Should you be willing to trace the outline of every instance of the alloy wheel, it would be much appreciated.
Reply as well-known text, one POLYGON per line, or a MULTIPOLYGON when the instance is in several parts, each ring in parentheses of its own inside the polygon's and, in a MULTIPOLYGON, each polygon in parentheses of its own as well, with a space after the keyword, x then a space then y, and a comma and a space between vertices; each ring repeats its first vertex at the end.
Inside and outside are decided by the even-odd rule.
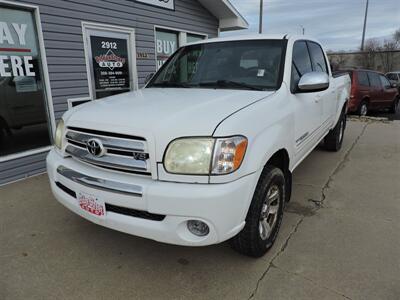
POLYGON ((366 116, 367 114, 368 109, 366 104, 364 103, 363 103, 360 110, 360 115, 362 116, 366 116))
POLYGON ((265 240, 269 238, 272 232, 276 225, 278 217, 279 208, 281 200, 281 194, 278 185, 272 185, 268 191, 265 199, 262 206, 259 223, 259 233, 262 240, 265 240))

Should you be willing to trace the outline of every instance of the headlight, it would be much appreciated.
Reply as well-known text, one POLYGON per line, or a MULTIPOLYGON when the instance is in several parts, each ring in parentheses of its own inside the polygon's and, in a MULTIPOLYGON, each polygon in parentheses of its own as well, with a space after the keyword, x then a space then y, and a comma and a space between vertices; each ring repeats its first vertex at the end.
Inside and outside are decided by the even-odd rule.
POLYGON ((57 123, 57 124, 54 141, 56 147, 60 149, 62 149, 62 145, 64 130, 64 123, 62 119, 57 123))
POLYGON ((227 174, 233 172, 239 168, 243 160, 247 146, 247 139, 242 136, 237 136, 226 138, 183 138, 173 141, 169 146, 165 154, 164 161, 164 166, 167 172, 177 174, 200 175, 208 175, 212 174, 216 175, 227 174))
POLYGON ((214 143, 214 139, 210 138, 184 138, 173 141, 169 146, 166 152, 164 160, 164 165, 166 170, 171 173, 182 174, 209 174, 210 167, 214 143))

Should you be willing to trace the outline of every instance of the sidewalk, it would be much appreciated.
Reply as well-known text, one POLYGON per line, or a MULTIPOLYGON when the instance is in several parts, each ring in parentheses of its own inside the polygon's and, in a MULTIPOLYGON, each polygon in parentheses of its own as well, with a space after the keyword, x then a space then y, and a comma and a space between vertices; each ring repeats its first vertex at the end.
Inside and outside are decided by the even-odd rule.
POLYGON ((167 245, 117 232, 93 224, 78 217, 56 202, 49 190, 47 177, 43 175, 0 188, 0 299, 213 299, 400 299, 400 122, 372 122, 350 121, 348 126, 342 151, 337 153, 316 149, 295 171, 293 198, 287 207, 279 237, 271 251, 260 260, 242 256, 231 250, 227 243, 203 248, 189 248, 167 245))

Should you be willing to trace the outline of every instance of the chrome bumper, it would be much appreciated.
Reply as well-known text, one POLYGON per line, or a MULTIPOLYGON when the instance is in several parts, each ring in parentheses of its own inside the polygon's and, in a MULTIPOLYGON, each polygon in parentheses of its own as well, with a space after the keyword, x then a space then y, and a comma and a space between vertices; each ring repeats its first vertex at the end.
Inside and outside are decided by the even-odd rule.
POLYGON ((99 189, 105 191, 118 193, 132 195, 130 196, 142 197, 143 193, 143 188, 137 185, 127 184, 109 180, 92 177, 75 171, 60 165, 57 169, 57 173, 74 182, 80 184, 84 185, 91 188, 99 189))

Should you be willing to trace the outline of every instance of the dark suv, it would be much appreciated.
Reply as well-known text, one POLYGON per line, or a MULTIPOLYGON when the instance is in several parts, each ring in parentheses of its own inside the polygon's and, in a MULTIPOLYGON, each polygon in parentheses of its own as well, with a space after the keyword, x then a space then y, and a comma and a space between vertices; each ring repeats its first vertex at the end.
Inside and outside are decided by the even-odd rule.
POLYGON ((368 70, 361 70, 357 69, 348 71, 352 79, 352 83, 351 94, 348 109, 349 107, 349 112, 356 113, 362 116, 367 115, 368 111, 389 108, 391 113, 396 113, 399 102, 399 92, 390 82, 385 76, 384 74, 368 70))

